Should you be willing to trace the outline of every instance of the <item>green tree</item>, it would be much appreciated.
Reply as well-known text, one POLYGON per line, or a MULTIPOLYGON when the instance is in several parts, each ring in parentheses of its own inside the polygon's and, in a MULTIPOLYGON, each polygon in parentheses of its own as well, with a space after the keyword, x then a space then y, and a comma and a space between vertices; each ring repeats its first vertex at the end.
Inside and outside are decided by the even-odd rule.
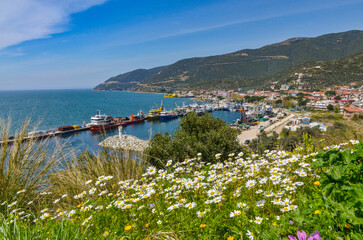
POLYGON ((334 112, 337 113, 341 112, 340 111, 340 106, 338 105, 337 104, 334 108, 334 112))
POLYGON ((272 150, 276 148, 279 135, 275 132, 273 132, 272 135, 267 135, 267 133, 263 131, 259 134, 258 134, 257 138, 252 140, 249 146, 253 152, 261 154, 266 150, 272 150))
POLYGON ((325 95, 335 96, 336 95, 336 91, 330 90, 331 91, 327 91, 326 90, 325 95))
POLYGON ((327 110, 332 111, 334 110, 334 106, 331 104, 330 103, 327 107, 327 110))
POLYGON ((220 153, 222 154, 222 158, 227 157, 229 153, 242 151, 242 148, 237 141, 238 130, 230 128, 226 123, 226 122, 218 118, 213 118, 210 114, 206 114, 200 117, 193 112, 182 118, 178 128, 174 135, 172 136, 166 133, 164 134, 156 133, 150 142, 146 152, 147 157, 150 163, 158 167, 164 167, 165 163, 170 159, 177 161, 182 161, 189 157, 196 157, 198 153, 202 153, 202 160, 208 162, 212 162, 216 161, 215 154, 220 153))

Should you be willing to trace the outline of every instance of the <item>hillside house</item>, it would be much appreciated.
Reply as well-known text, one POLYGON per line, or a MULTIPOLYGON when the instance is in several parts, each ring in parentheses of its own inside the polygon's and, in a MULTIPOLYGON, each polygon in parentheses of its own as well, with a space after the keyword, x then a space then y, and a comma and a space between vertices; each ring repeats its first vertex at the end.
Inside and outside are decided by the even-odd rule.
POLYGON ((346 107, 344 107, 344 119, 351 120, 352 120, 355 115, 359 115, 363 113, 363 109, 362 109, 355 105, 350 105, 346 107))

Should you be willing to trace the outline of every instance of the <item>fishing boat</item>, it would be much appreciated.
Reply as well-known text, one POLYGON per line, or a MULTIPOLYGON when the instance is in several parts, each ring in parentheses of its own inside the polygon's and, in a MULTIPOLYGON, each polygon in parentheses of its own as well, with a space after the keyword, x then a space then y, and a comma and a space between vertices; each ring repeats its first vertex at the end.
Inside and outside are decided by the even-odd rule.
POLYGON ((178 114, 173 111, 164 111, 160 113, 160 120, 169 120, 173 119, 178 118, 178 114))
POLYGON ((139 111, 139 113, 135 115, 131 114, 129 122, 129 124, 142 123, 145 121, 145 117, 142 111, 139 111))
POLYGON ((116 123, 122 126, 126 126, 131 124, 142 123, 144 122, 146 118, 145 117, 142 111, 139 111, 139 113, 135 115, 131 114, 130 117, 119 117, 115 118, 116 123))
POLYGON ((160 107, 159 107, 155 104, 157 107, 157 109, 154 109, 154 108, 150 110, 147 116, 148 121, 159 120, 160 118, 160 114, 163 110, 163 103, 162 101, 160 107))
POLYGON ((150 111, 148 115, 147 116, 148 121, 157 120, 161 119, 160 118, 160 117, 159 113, 151 111, 150 111))
POLYGON ((97 110, 97 114, 95 116, 91 117, 91 123, 90 123, 92 132, 93 131, 99 131, 104 130, 117 128, 118 126, 112 117, 105 114, 101 114, 100 110, 97 110))

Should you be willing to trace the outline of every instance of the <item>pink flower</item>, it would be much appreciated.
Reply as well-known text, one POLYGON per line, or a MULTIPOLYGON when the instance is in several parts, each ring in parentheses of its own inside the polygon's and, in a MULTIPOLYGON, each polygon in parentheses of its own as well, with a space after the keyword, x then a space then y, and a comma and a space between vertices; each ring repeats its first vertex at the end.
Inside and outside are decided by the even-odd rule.
MULTIPOLYGON (((290 235, 288 236, 289 240, 306 240, 306 233, 303 231, 297 231, 297 236, 298 238, 293 237, 295 236, 290 235)), ((319 231, 315 231, 314 233, 309 236, 308 236, 307 240, 322 240, 321 236, 320 235, 319 231)))

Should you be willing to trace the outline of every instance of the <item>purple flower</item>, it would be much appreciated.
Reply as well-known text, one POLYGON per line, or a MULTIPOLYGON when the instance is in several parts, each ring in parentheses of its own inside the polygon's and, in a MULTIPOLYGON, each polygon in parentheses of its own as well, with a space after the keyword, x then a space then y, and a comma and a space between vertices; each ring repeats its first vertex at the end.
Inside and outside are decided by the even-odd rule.
POLYGON ((291 220, 289 222, 291 226, 293 223, 293 221, 291 220))
POLYGON ((322 240, 321 236, 320 235, 319 231, 316 231, 308 237, 308 240, 322 240))
POLYGON ((298 231, 297 230, 297 235, 298 239, 297 239, 293 236, 290 235, 288 236, 290 240, 306 240, 306 234, 303 230, 302 232, 298 231))
POLYGON ((303 230, 302 232, 298 231, 297 230, 297 235, 299 240, 306 240, 306 234, 303 230))
MULTIPOLYGON (((297 236, 298 238, 293 237, 295 236, 290 235, 288 236, 289 240, 306 240, 306 233, 303 231, 297 231, 297 236)), ((321 236, 320 235, 319 231, 315 231, 314 233, 309 236, 307 240, 322 240, 321 236)))

